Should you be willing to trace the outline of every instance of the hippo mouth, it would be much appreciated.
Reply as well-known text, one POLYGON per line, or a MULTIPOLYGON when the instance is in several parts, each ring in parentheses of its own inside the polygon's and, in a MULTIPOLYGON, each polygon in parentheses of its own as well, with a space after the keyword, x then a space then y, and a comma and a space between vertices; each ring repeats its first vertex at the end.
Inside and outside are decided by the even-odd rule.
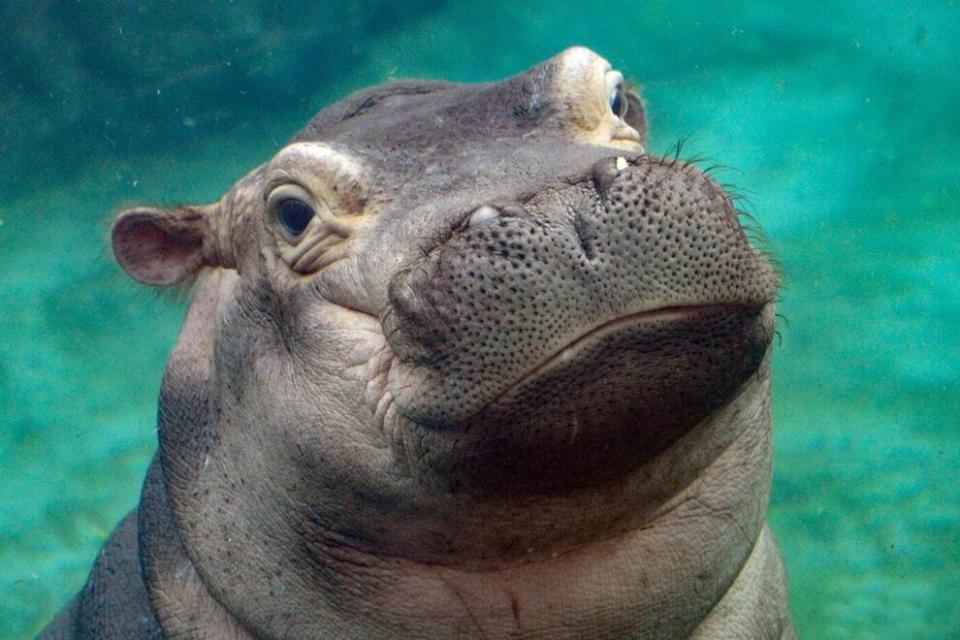
POLYGON ((660 320, 668 322, 692 318, 699 315, 715 313, 726 310, 734 314, 751 313, 758 314, 764 305, 720 304, 708 304, 678 305, 660 307, 620 316, 600 324, 584 333, 550 356, 508 387, 490 404, 495 405, 517 388, 549 372, 556 367, 574 362, 580 353, 609 336, 636 326, 660 320))

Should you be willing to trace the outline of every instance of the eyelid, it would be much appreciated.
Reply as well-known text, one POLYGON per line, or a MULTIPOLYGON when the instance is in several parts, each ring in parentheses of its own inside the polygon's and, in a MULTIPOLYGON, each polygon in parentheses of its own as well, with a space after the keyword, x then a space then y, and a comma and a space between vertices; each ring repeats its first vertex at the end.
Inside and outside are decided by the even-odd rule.
POLYGON ((275 185, 268 184, 264 197, 270 210, 278 203, 288 199, 299 199, 315 206, 317 200, 311 192, 298 183, 286 181, 282 182, 276 181, 275 185))
POLYGON ((612 93, 617 87, 623 88, 624 81, 623 76, 620 72, 611 70, 606 73, 605 80, 605 84, 606 92, 605 97, 608 101, 612 93))

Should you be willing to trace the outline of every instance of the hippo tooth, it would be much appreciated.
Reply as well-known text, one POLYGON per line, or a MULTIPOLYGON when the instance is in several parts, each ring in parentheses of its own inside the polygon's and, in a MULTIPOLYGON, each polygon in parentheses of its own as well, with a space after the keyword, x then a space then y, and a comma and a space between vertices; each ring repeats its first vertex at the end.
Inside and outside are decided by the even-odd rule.
POLYGON ((468 219, 467 227, 473 227, 482 224, 490 220, 497 219, 500 215, 498 210, 492 207, 484 205, 475 210, 468 219))
POLYGON ((628 164, 627 160, 623 157, 616 157, 616 169, 619 171, 623 170, 627 168, 628 164))

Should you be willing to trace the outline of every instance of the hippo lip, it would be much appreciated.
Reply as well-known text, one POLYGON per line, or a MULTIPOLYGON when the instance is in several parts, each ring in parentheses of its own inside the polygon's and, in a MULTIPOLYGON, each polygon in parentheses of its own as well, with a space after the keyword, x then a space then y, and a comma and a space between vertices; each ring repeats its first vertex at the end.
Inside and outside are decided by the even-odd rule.
POLYGON ((706 303, 704 304, 673 305, 649 309, 620 316, 600 324, 582 334, 538 364, 498 394, 490 404, 496 404, 515 389, 543 374, 556 364, 564 363, 575 357, 580 348, 592 341, 644 322, 688 318, 702 314, 726 309, 733 313, 742 313, 750 310, 759 315, 768 303, 706 303))

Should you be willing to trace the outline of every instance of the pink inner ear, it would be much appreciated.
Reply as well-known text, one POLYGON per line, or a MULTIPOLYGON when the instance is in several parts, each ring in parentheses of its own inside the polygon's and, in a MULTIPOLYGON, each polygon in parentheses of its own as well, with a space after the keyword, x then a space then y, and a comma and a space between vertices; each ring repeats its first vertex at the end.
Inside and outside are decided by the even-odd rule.
POLYGON ((113 231, 113 249, 119 263, 131 277, 146 284, 165 286, 174 285, 190 278, 202 264, 202 239, 191 227, 175 228, 176 222, 155 211, 134 211, 122 215, 115 224, 113 231))

